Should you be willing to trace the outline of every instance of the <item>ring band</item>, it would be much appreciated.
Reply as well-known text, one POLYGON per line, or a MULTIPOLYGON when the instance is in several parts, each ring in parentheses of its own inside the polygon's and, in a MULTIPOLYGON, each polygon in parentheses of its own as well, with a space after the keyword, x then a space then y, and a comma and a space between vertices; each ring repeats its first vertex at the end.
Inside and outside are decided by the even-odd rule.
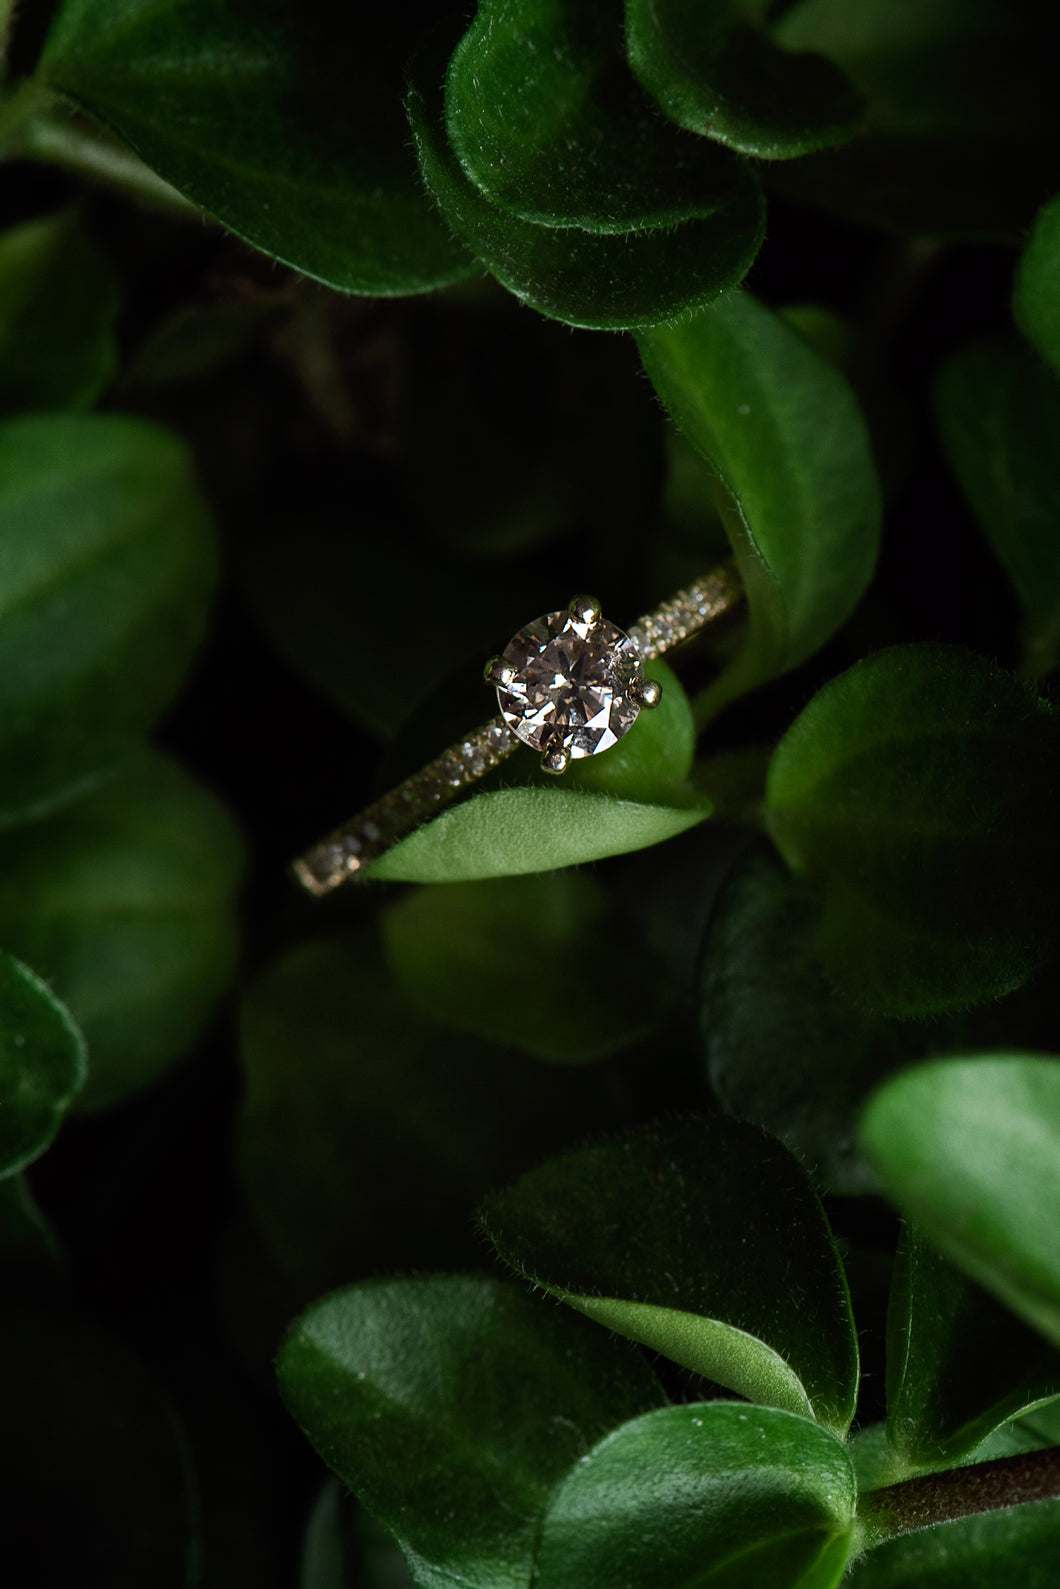
MULTIPOLYGON (((565 614, 550 614, 516 636, 504 657, 495 658, 487 667, 487 681, 497 685, 503 711, 427 764, 424 768, 326 836, 292 864, 297 881, 313 896, 324 896, 350 879, 506 759, 522 741, 544 750, 543 764, 550 771, 562 771, 571 756, 591 754, 606 745, 575 745, 572 752, 560 747, 555 730, 538 726, 520 731, 512 709, 503 705, 516 668, 504 660, 526 635, 542 636, 541 645, 563 639, 560 629, 585 651, 598 624, 618 639, 618 648, 612 642, 609 653, 622 649, 627 689, 613 698, 632 722, 639 706, 652 706, 658 699, 658 690, 644 686, 640 665, 671 650, 741 604, 745 593, 731 559, 641 618, 624 633, 599 619, 599 605, 590 598, 575 598, 565 614)), ((602 735, 609 743, 629 726, 625 723, 602 735)))

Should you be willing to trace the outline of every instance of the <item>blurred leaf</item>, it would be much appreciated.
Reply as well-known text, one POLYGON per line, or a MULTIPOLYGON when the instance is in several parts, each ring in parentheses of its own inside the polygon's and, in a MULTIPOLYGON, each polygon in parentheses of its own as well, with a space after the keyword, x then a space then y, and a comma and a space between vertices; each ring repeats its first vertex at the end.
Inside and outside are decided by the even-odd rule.
POLYGON ((189 457, 177 438, 140 420, 115 415, 83 416, 53 415, 7 420, 0 430, 0 827, 39 813, 70 797, 132 746, 174 696, 202 637, 216 569, 216 554, 209 513, 196 485, 189 457))
POLYGON ((0 1181, 0 1273, 4 1275, 5 1291, 10 1287, 12 1273, 55 1281, 62 1275, 62 1252, 54 1233, 34 1200, 25 1176, 13 1173, 0 1181))
POLYGON ((648 804, 580 790, 532 787, 512 787, 480 794, 445 812, 401 841, 364 870, 367 877, 392 881, 419 882, 457 882, 550 870, 641 849, 673 837, 709 817, 712 808, 708 800, 680 805, 648 804))
POLYGON ((705 7, 694 0, 626 0, 626 38, 631 68, 668 118, 682 127, 762 159, 787 159, 847 139, 856 128, 863 112, 861 98, 837 65, 819 55, 786 53, 752 25, 763 6, 743 0, 723 0, 705 7))
POLYGON ((299 1572, 298 1589, 347 1589, 346 1556, 341 1527, 341 1510, 344 1499, 343 1489, 335 1479, 328 1479, 312 1508, 304 1537, 299 1572))
POLYGON ((772 1408, 713 1402, 669 1407, 648 1413, 606 1435, 567 1475, 551 1498, 542 1529, 535 1582, 542 1589, 638 1589, 697 1589, 707 1583, 720 1589, 829 1589, 842 1578, 850 1541, 855 1499, 854 1474, 842 1445, 822 1429, 799 1417, 772 1408))
POLYGON ((113 326, 118 307, 118 285, 106 260, 70 215, 60 215, 24 223, 0 233, 0 412, 90 406, 110 380, 116 357, 113 326))
POLYGON ((433 1589, 459 1585, 472 1589, 513 1589, 529 1583, 538 1524, 553 1486, 608 1428, 666 1400, 644 1359, 581 1320, 529 1298, 518 1287, 484 1277, 451 1276, 370 1282, 347 1288, 313 1305, 281 1345, 277 1366, 281 1396, 321 1456, 399 1538, 417 1582, 433 1589))
POLYGON ((880 498, 867 432, 855 400, 843 377, 782 320, 745 293, 731 294, 686 320, 645 330, 637 339, 647 372, 672 417, 711 466, 727 495, 724 517, 751 607, 749 631, 742 653, 695 704, 699 724, 727 701, 801 662, 824 643, 854 609, 871 576, 877 552, 880 498))
POLYGON ((41 68, 44 81, 110 127, 159 175, 247 242, 307 275, 344 291, 382 295, 418 292, 460 279, 475 268, 420 188, 402 109, 402 63, 417 36, 424 7, 351 10, 328 0, 308 0, 294 10, 283 0, 243 0, 221 8, 207 0, 64 0, 47 42, 41 68))
POLYGON ((674 998, 666 967, 638 943, 635 932, 611 910, 604 889, 587 873, 563 872, 441 886, 406 892, 383 913, 383 929, 390 965, 412 999, 435 1019, 550 1061, 577 1063, 599 1059, 644 1037, 659 1026, 674 998), (619 943, 629 974, 617 980, 614 974, 615 947, 619 943), (533 988, 533 1020, 528 1022, 524 989, 533 988))
POLYGON ((0 950, 0 1177, 15 1174, 40 1155, 54 1139, 68 1106, 84 1084, 87 1066, 84 1040, 69 1013, 35 973, 8 954, 0 950))
POLYGON ((1060 1545, 1060 1500, 1055 1499, 979 1514, 895 1538, 858 1558, 845 1582, 852 1589, 1055 1589, 1057 1556, 1060 1545))
POLYGON ((1024 614, 1024 674, 1034 679, 1054 669, 1060 657, 1060 383, 1033 352, 1014 341, 981 343, 952 356, 941 369, 935 395, 937 415, 946 454, 972 509, 1017 592, 1024 614))
POLYGON ((887 1439, 898 1471, 891 1474, 890 1482, 917 1467, 947 1465, 971 1454, 992 1430, 1046 1398, 1060 1396, 1060 1354, 937 1253, 912 1226, 904 1229, 900 1240, 888 1318, 887 1377, 887 1439))
POLYGON ((789 865, 824 894, 818 947, 826 970, 844 992, 872 1007, 891 1014, 922 1015, 987 1001, 1022 985, 1056 947, 1060 859, 1055 820, 1055 792, 1060 780, 1060 723, 1054 710, 995 667, 955 647, 923 644, 893 647, 868 656, 821 689, 789 729, 774 754, 767 786, 767 827, 789 865))
POLYGON ((1060 1059, 1004 1053, 936 1061, 891 1078, 873 1095, 862 1118, 861 1139, 889 1195, 944 1254, 1054 1344, 1060 1346, 1060 1246, 1056 1239, 1056 1212, 1060 1202, 1060 1059))
POLYGON ((919 0, 914 4, 883 0, 799 0, 785 8, 770 32, 782 49, 821 51, 846 73, 867 101, 866 125, 860 136, 841 149, 824 151, 770 170, 776 187, 786 195, 868 225, 920 236, 1011 237, 1031 221, 1036 207, 1058 187, 1057 140, 1060 124, 1053 71, 1060 34, 1056 11, 1033 0, 919 0))
POLYGON ((598 0, 569 0, 560 8, 546 0, 481 0, 476 17, 453 51, 446 76, 444 105, 447 136, 464 176, 500 209, 547 227, 610 234, 673 228, 684 222, 707 219, 728 205, 747 179, 736 159, 712 141, 689 136, 659 116, 631 74, 625 58, 617 5, 601 5, 598 0))
POLYGON ((1056 370, 1060 373, 1060 195, 1042 206, 1020 259, 1014 285, 1013 309, 1018 326, 1056 370))
POLYGON ((232 900, 243 867, 240 841, 229 816, 210 794, 173 764, 157 756, 143 756, 63 813, 0 837, 0 940, 39 969, 70 1009, 89 1043, 89 1075, 77 1107, 92 1109, 111 1104, 151 1082, 193 1042, 233 974, 239 944, 232 900))
POLYGON ((761 199, 753 173, 734 159, 724 162, 732 176, 712 203, 710 213, 685 221, 672 231, 667 225, 613 232, 590 231, 579 225, 543 225, 502 208, 467 177, 447 140, 441 86, 447 58, 458 37, 448 29, 415 59, 407 108, 424 177, 450 227, 505 287, 543 313, 575 326, 612 330, 653 323, 705 302, 740 280, 752 263, 762 237, 761 199))
POLYGON ((182 1432, 144 1368, 120 1341, 85 1314, 64 1306, 15 1305, 7 1300, 0 1316, 0 1352, 9 1367, 4 1390, 4 1440, 0 1449, 0 1483, 4 1497, 6 1555, 9 1562, 25 1564, 16 1572, 20 1582, 36 1585, 76 1584, 81 1589, 183 1589, 197 1574, 199 1541, 195 1535, 195 1494, 182 1432))
POLYGON ((599 1072, 557 1070, 465 1035, 447 1034, 418 1013, 382 967, 376 946, 368 937, 340 936, 302 946, 270 967, 251 990, 243 1008, 241 1030, 245 1090, 238 1140, 239 1171, 248 1204, 272 1254, 307 1295, 374 1270, 473 1263, 480 1250, 469 1224, 470 1210, 489 1187, 595 1124, 599 1130, 620 1118, 614 1094, 599 1072))
POLYGON ((521 1274, 619 1334, 629 1336, 752 1401, 815 1417, 842 1435, 853 1414, 858 1374, 857 1348, 845 1278, 822 1210, 805 1175, 783 1147, 757 1129, 721 1116, 667 1121, 561 1157, 532 1170, 508 1190, 488 1197, 480 1210, 480 1224, 503 1258, 521 1274))

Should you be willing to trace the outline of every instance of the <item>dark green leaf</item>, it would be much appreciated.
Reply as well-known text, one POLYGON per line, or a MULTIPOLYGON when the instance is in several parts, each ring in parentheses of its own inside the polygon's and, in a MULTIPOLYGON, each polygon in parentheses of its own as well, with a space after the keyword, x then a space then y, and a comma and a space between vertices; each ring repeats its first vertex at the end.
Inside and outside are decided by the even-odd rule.
POLYGON ((78 1107, 95 1108, 109 1104, 150 1082, 195 1039, 233 973, 238 945, 233 898, 242 867, 241 844, 228 815, 210 795, 173 764, 146 756, 58 815, 0 837, 0 940, 37 967, 67 1004, 86 1035, 90 1073, 78 1107))
POLYGON ((943 1060, 908 1071, 886 1082, 869 1102, 862 1120, 861 1139, 890 1196, 944 1254, 1056 1345, 1060 1345, 1060 1246, 1056 1239, 1056 1210, 1060 1200, 1060 1061, 1052 1057, 1002 1054, 943 1060))
POLYGON ((1016 275, 1013 302, 1014 313, 1020 329, 1060 373, 1060 195, 1042 206, 1020 260, 1016 275))
POLYGON ((626 0, 626 38, 632 70, 668 117, 682 127, 759 158, 786 159, 845 140, 854 131, 863 111, 861 99, 839 67, 818 54, 786 54, 751 24, 758 7, 736 0, 704 6, 693 0, 626 0))
POLYGON ((1057 1559, 1060 1552, 1060 1500, 1053 1499, 972 1516, 893 1539, 859 1558, 845 1583, 852 1589, 1055 1589, 1057 1559))
POLYGON ((452 1277, 369 1282, 340 1291, 309 1308, 282 1345, 276 1369, 284 1401, 321 1456, 399 1538, 418 1583, 429 1589, 521 1589, 530 1582, 536 1530, 553 1486, 610 1427, 666 1400, 643 1358, 567 1313, 534 1301, 517 1287, 483 1277, 452 1277))
POLYGON ((454 50, 446 76, 445 115, 448 138, 463 173, 491 202, 526 222, 605 235, 679 226, 683 222, 709 218, 728 206, 747 179, 736 158, 710 141, 688 135, 661 118, 630 73, 623 50, 618 7, 591 0, 570 0, 559 8, 545 0, 482 0, 475 19, 454 50))
POLYGON ((854 1475, 843 1447, 828 1433, 804 1419, 772 1408, 713 1402, 670 1407, 646 1414, 616 1429, 573 1467, 550 1501, 542 1529, 535 1584, 550 1589, 702 1589, 829 1589, 841 1579, 848 1554, 855 1499, 854 1475))
POLYGON ((891 1483, 917 1467, 948 1465, 971 1454, 992 1430, 1046 1398, 1060 1396, 1060 1354, 937 1253, 913 1227, 906 1227, 899 1245, 888 1318, 887 1403, 887 1436, 892 1455, 891 1483))
POLYGON ((824 893, 818 947, 826 969, 843 990, 867 1005, 893 1014, 920 1015, 987 1001, 1020 986, 1056 947, 1060 856, 1055 823, 1055 794, 1060 778, 1060 724, 1054 711, 996 667, 954 647, 926 644, 892 647, 869 656, 821 689, 788 731, 772 758, 767 789, 767 827, 790 866, 824 893))
POLYGON ((11 1285, 12 1274, 53 1285, 62 1277, 62 1254, 56 1237, 33 1198, 25 1177, 21 1175, 10 1175, 0 1181, 0 1262, 5 1279, 5 1289, 11 1285))
POLYGON ((404 894, 383 916, 389 962, 411 998, 436 1019, 551 1061, 578 1063, 601 1058, 649 1034, 660 1024, 675 994, 664 965, 639 944, 635 932, 610 909, 603 889, 586 873, 559 872, 428 888, 404 894), (630 974, 616 980, 613 971, 615 944, 620 941, 630 974), (534 1020, 528 1021, 519 990, 534 987, 534 1020))
POLYGON ((706 819, 713 807, 705 800, 678 805, 648 804, 580 790, 515 787, 480 794, 415 831, 368 867, 365 875, 378 879, 411 882, 456 882, 545 871, 640 849, 666 840, 706 819))
POLYGON ((448 142, 440 87, 455 35, 438 38, 416 60, 407 107, 425 180, 454 232, 510 291, 544 313, 572 325, 612 330, 650 324, 706 302, 741 279, 753 260, 762 237, 761 199, 752 173, 733 160, 731 181, 708 215, 682 222, 674 232, 665 227, 611 233, 587 230, 580 226, 548 226, 529 221, 498 205, 466 176, 448 142))
POLYGON ((630 1336, 753 1401, 814 1417, 843 1434, 853 1413, 859 1367, 846 1282, 826 1221, 807 1179, 784 1148, 756 1128, 717 1116, 671 1121, 566 1155, 534 1169, 507 1191, 489 1197, 480 1211, 481 1224, 503 1258, 522 1274, 617 1333, 630 1336))
POLYGON ((386 972, 375 944, 369 937, 343 936, 303 946, 269 968, 249 994, 240 1020, 245 1088, 238 1149, 241 1178, 251 1212, 273 1256, 308 1296, 353 1276, 402 1267, 433 1267, 474 1262, 482 1253, 468 1220, 475 1202, 517 1165, 522 1169, 590 1127, 607 1128, 624 1117, 613 1090, 597 1071, 558 1070, 465 1035, 448 1034, 417 1013, 386 972))
POLYGON ((215 575, 216 554, 209 514, 196 484, 186 450, 174 436, 141 421, 117 416, 53 416, 9 420, 0 426, 0 817, 0 827, 65 800, 129 748, 171 700, 201 639, 215 575))
POLYGON ((86 1072, 85 1042, 67 1010, 32 970, 0 950, 0 1177, 16 1173, 41 1154, 54 1138, 68 1106, 84 1084, 86 1072))
POLYGON ((461 278, 474 268, 420 189, 402 108, 402 63, 416 39, 418 15, 401 7, 350 10, 329 0, 310 0, 296 8, 280 0, 219 6, 204 0, 66 0, 48 38, 42 65, 43 79, 112 129, 163 178, 247 242, 340 290, 374 294, 414 293, 461 278))
POLYGON ((698 722, 735 696, 796 665, 818 648, 851 613, 871 577, 877 551, 880 499, 867 433, 855 400, 843 377, 777 316, 743 293, 729 295, 689 319, 644 331, 637 339, 646 369, 672 417, 711 466, 727 495, 724 517, 750 604, 750 628, 744 650, 696 705, 698 722))
POLYGON ((335 1479, 328 1479, 311 1511, 303 1542, 298 1584, 298 1589, 346 1589, 347 1584, 345 1543, 342 1528, 343 1489, 335 1479))
POLYGON ((118 285, 106 261, 71 216, 59 216, 23 223, 0 234, 0 412, 90 406, 108 382, 116 359, 113 325, 118 305, 118 285))
POLYGON ((842 68, 866 99, 865 131, 848 145, 770 169, 776 186, 787 195, 865 223, 918 236, 1002 236, 1009 240, 1030 222, 1038 205, 1057 189, 1056 145, 1060 122, 1053 72, 1060 35, 1056 11, 1033 0, 917 0, 917 4, 895 4, 895 0, 794 0, 771 29, 774 41, 786 50, 818 50, 842 68))
POLYGON ((936 411, 948 459, 994 551, 1013 583, 1024 612, 1024 673, 1033 679, 1053 669, 1060 660, 1060 481, 1060 383, 1036 355, 1014 340, 984 343, 965 350, 944 364, 936 389, 936 411))

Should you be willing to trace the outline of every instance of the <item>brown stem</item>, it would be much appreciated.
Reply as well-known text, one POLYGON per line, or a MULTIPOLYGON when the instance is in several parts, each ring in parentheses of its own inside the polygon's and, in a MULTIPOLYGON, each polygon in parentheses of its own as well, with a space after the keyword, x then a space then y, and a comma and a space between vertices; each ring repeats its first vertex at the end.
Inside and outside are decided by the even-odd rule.
POLYGON ((869 1548, 891 1537, 966 1516, 1060 1495, 1060 1445, 1041 1450, 914 1477, 864 1495, 858 1509, 864 1525, 864 1542, 869 1548))

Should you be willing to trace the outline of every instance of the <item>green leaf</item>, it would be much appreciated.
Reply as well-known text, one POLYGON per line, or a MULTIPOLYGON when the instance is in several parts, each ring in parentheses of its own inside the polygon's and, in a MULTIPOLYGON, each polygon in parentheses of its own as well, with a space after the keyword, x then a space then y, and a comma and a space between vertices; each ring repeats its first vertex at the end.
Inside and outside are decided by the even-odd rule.
POLYGON ((762 159, 786 159, 845 140, 855 130, 863 112, 861 98, 838 66, 818 54, 788 54, 752 25, 760 6, 737 0, 702 7, 693 0, 626 0, 626 38, 631 68, 665 114, 681 127, 762 159))
POLYGON ((84 1084, 87 1066, 84 1039, 68 1012, 36 974, 9 954, 0 950, 0 1177, 16 1173, 40 1155, 55 1137, 68 1106, 84 1084))
POLYGON ((1060 539, 1056 531, 1060 509, 1060 383, 1034 353, 1014 341, 980 343, 950 358, 941 370, 935 393, 936 410, 946 454, 972 509, 1013 584, 1023 609, 1024 676, 1037 678, 1060 663, 1060 539))
POLYGON ((826 1221, 808 1180, 784 1148, 756 1128, 719 1116, 669 1121, 564 1156, 534 1169, 509 1189, 485 1200, 479 1222, 503 1258, 516 1270, 613 1331, 630 1337, 754 1401, 813 1417, 842 1435, 853 1413, 859 1369, 846 1282, 826 1221))
POLYGON ((25 1176, 13 1174, 0 1180, 0 1262, 8 1294, 13 1294, 12 1279, 27 1281, 31 1289, 54 1288, 63 1281, 63 1255, 54 1233, 34 1200, 25 1176))
POLYGON ((876 558, 880 511, 879 491, 866 428, 846 380, 782 320, 746 294, 730 294, 688 320, 643 331, 637 340, 645 366, 670 415, 713 469, 726 495, 725 522, 750 604, 749 634, 741 654, 695 704, 699 724, 731 698, 797 665, 821 646, 850 614, 869 582, 876 558))
POLYGON ((1060 1536, 1060 1500, 1050 1499, 968 1517, 893 1539, 857 1559, 845 1583, 851 1589, 1054 1589, 1060 1536))
POLYGON ((108 263, 71 216, 63 215, 23 223, 0 234, 0 413, 14 413, 27 409, 77 408, 90 406, 110 380, 116 357, 113 327, 118 305, 118 285, 108 263))
POLYGON ((708 817, 712 808, 706 800, 681 806, 641 803, 583 791, 518 787, 483 793, 448 811, 406 837, 364 871, 369 878, 409 882, 457 882, 550 870, 645 848, 681 833, 708 817))
POLYGON ((715 1402, 666 1407, 624 1424, 597 1444, 568 1474, 551 1498, 542 1529, 535 1584, 547 1589, 679 1589, 830 1589, 842 1577, 849 1547, 855 1500, 854 1475, 843 1447, 827 1432, 799 1417, 772 1408, 715 1402))
POLYGON ((1012 237, 1031 222, 1036 207, 1056 190, 1055 151, 1060 119, 1052 82, 1060 33, 1054 8, 1006 0, 920 0, 915 4, 895 4, 895 0, 794 0, 771 27, 772 39, 784 50, 821 52, 843 70, 865 98, 868 113, 862 134, 842 149, 824 151, 770 170, 775 186, 786 196, 869 225, 916 236, 1012 237))
POLYGON ((447 60, 458 38, 448 30, 415 58, 407 107, 424 178, 453 231, 505 287, 543 313, 578 327, 617 329, 653 323, 710 300, 743 278, 757 251, 763 230, 760 194, 753 174, 733 159, 728 165, 732 175, 707 214, 682 222, 674 231, 665 226, 605 233, 576 225, 542 225, 503 208, 466 176, 447 139, 441 86, 447 60))
POLYGON ((888 1193, 940 1251, 1053 1343, 1060 1346, 1060 1248, 1056 1240, 1055 1212, 1060 1196, 1060 1060, 1014 1053, 949 1059, 918 1067, 887 1081, 871 1099, 862 1118, 861 1139, 888 1193))
POLYGON ((611 908, 603 888, 586 873, 560 872, 426 888, 404 894, 384 912, 383 927, 389 962, 408 995, 434 1019, 551 1061, 580 1063, 604 1057, 648 1035, 660 1025, 675 993, 664 968, 611 908), (616 980, 613 973, 614 945, 620 941, 630 975, 616 980), (534 1019, 529 1023, 519 991, 533 986, 534 1019), (513 952, 519 969, 513 979, 513 952))
POLYGON ((464 174, 492 203, 526 221, 549 227, 618 235, 710 218, 729 204, 746 179, 738 161, 711 141, 686 135, 659 116, 628 70, 615 8, 592 0, 569 0, 562 8, 543 0, 482 0, 475 19, 453 52, 446 76, 445 117, 449 143, 464 174))
POLYGON ((644 1359, 572 1316, 534 1301, 516 1287, 484 1277, 451 1276, 370 1282, 344 1289, 310 1307, 283 1342, 277 1364, 281 1395, 320 1455, 399 1538, 417 1582, 427 1589, 524 1589, 530 1581, 536 1532, 552 1487, 608 1428, 666 1400, 644 1359))
POLYGON ((232 899, 242 870, 242 846, 229 816, 214 798, 178 768, 160 757, 144 756, 63 813, 0 837, 0 941, 36 966, 67 1005, 87 1037, 90 1075, 77 1107, 92 1109, 109 1104, 150 1083, 194 1041, 233 973, 239 943, 232 899))
POLYGON ((387 972, 372 937, 353 933, 307 944, 272 964, 251 989, 240 1017, 245 1092, 238 1130, 238 1166, 247 1204, 271 1254, 306 1296, 355 1276, 386 1270, 471 1264, 482 1256, 467 1214, 490 1187, 591 1127, 606 1129, 627 1118, 620 1098, 598 1071, 553 1068, 467 1035, 448 1033, 419 1014, 387 972))
POLYGON ((987 1001, 1020 986, 1056 948, 1060 856, 1055 823, 1055 793, 1060 777, 1060 723, 1054 710, 992 665, 955 647, 923 644, 894 647, 869 656, 822 688, 783 737, 770 765, 766 801, 767 828, 790 866, 822 892, 824 908, 818 946, 826 970, 843 991, 869 1006, 892 1014, 922 1015, 987 1001))
POLYGON ((918 1467, 945 1466, 971 1454, 995 1428, 1048 1398, 1060 1397, 1060 1354, 937 1253, 913 1227, 905 1227, 899 1244, 888 1316, 887 1375, 887 1436, 894 1468, 889 1483, 918 1467))
POLYGON ((65 0, 47 41, 41 67, 42 79, 117 133, 154 171, 232 231, 264 252, 340 290, 379 295, 424 291, 461 278, 475 268, 420 189, 402 107, 402 62, 417 38, 417 15, 399 7, 352 11, 329 0, 309 0, 294 10, 283 0, 260 0, 253 6, 219 7, 208 0, 65 0))
POLYGON ((1029 239, 1020 258, 1014 284, 1013 309, 1018 326, 1056 370, 1060 372, 1060 195, 1044 205, 1039 212, 1029 239))
POLYGON ((54 415, 7 420, 0 430, 0 827, 64 802, 136 742, 174 696, 202 637, 216 569, 216 552, 210 518, 182 443, 153 425, 121 416, 54 415))

